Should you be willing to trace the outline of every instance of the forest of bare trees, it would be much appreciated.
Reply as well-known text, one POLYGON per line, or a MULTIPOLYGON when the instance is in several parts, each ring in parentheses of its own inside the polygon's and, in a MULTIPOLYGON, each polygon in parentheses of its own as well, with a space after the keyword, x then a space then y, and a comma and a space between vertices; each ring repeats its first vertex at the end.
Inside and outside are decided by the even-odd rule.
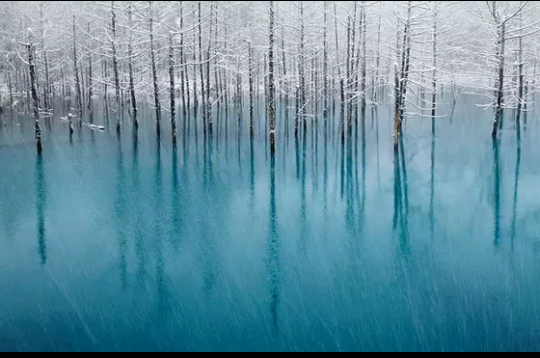
MULTIPOLYGON (((5 1, 0 4, 0 111, 22 113, 35 117, 38 143, 41 135, 40 120, 64 115, 73 125, 98 125, 105 117, 120 133, 124 114, 129 114, 135 129, 139 125, 138 109, 145 104, 154 110, 157 134, 161 133, 164 117, 171 122, 173 141, 177 139, 178 123, 199 115, 204 135, 211 135, 220 128, 215 117, 223 109, 249 110, 249 129, 252 136, 254 125, 266 128, 274 150, 276 132, 288 135, 293 130, 296 137, 321 121, 326 131, 340 134, 343 141, 352 134, 369 106, 393 105, 395 116, 394 137, 399 138, 402 122, 408 116, 420 116, 434 120, 446 113, 437 113, 442 95, 448 103, 458 93, 475 93, 485 97, 478 105, 494 109, 493 137, 503 125, 503 110, 514 109, 518 125, 523 117, 521 113, 532 108, 538 87, 540 23, 538 1, 394 1, 239 2, 229 1, 94 1, 72 2, 40 1, 27 2, 5 1), (284 118, 275 115, 281 108, 286 112, 284 118), (259 113, 268 113, 267 119, 260 119, 259 113)), ((238 119, 239 130, 244 123, 238 119)))

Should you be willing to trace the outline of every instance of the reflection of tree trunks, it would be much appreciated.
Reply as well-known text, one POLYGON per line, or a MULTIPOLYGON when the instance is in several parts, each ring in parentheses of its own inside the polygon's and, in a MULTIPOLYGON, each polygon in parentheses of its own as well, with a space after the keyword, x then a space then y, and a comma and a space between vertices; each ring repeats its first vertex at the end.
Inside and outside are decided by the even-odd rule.
POLYGON ((255 168, 254 147, 254 140, 252 137, 250 140, 250 210, 251 213, 254 209, 255 199, 255 168))
POLYGON ((408 190, 408 185, 406 165, 403 139, 399 139, 399 146, 394 146, 394 209, 393 226, 394 230, 399 230, 399 242, 401 250, 407 253, 409 250, 409 238, 408 215, 409 211, 408 190))
POLYGON ((132 155, 132 173, 134 193, 136 193, 136 201, 135 210, 137 211, 135 227, 134 226, 135 232, 135 253, 138 263, 137 275, 139 284, 143 284, 146 275, 145 252, 143 238, 143 231, 141 223, 140 212, 141 208, 139 195, 140 191, 139 162, 138 137, 138 132, 133 130, 132 155))
POLYGON ((301 180, 301 220, 301 236, 302 246, 305 247, 308 228, 307 209, 307 187, 306 189, 307 181, 306 163, 307 161, 307 137, 308 136, 304 135, 302 147, 302 154, 301 161, 302 159, 301 180))
POLYGON ((436 132, 436 128, 435 117, 432 120, 432 130, 431 153, 431 175, 430 184, 431 182, 430 189, 430 228, 431 238, 434 239, 435 217, 434 211, 435 201, 435 162, 436 132))
POLYGON ((396 230, 400 221, 401 203, 402 205, 401 196, 401 174, 399 152, 399 146, 394 146, 394 206, 393 225, 393 229, 396 230))
POLYGON ((353 161, 352 144, 352 140, 348 139, 346 147, 346 176, 344 186, 345 184, 346 208, 345 219, 347 227, 351 235, 356 236, 356 229, 354 219, 354 193, 353 170, 353 161))
POLYGON ((154 194, 156 219, 154 232, 155 233, 156 267, 155 266, 156 274, 157 298, 158 311, 162 318, 167 306, 167 302, 165 297, 166 293, 164 268, 163 251, 163 221, 164 217, 162 208, 163 198, 163 184, 162 161, 161 144, 159 138, 156 139, 156 163, 155 176, 154 180, 156 185, 154 194))
POLYGON ((362 170, 361 168, 362 174, 362 180, 360 210, 360 228, 363 229, 364 225, 365 218, 366 198, 366 189, 367 167, 367 152, 366 154, 367 146, 366 119, 365 114, 364 112, 362 119, 362 170))
POLYGON ((41 265, 45 265, 47 262, 47 255, 46 232, 45 222, 46 202, 47 201, 45 180, 43 158, 42 154, 38 152, 36 164, 36 200, 37 218, 38 248, 41 265))
POLYGON ((172 202, 171 209, 172 207, 173 233, 173 237, 172 241, 175 248, 178 249, 180 244, 179 243, 181 231, 183 224, 182 217, 181 213, 182 203, 180 199, 180 193, 178 171, 178 150, 177 146, 173 146, 172 161, 172 202))
POLYGON ((279 318, 278 314, 280 299, 280 279, 281 265, 280 252, 281 248, 278 230, 277 217, 276 190, 276 160, 275 155, 271 155, 270 164, 270 199, 269 222, 268 247, 268 269, 269 279, 270 301, 270 309, 274 333, 277 333, 279 328, 279 318))
POLYGON ((518 130, 517 149, 517 153, 515 173, 514 186, 513 208, 512 231, 512 246, 514 243, 516 238, 517 232, 517 211, 519 191, 519 185, 521 162, 522 149, 521 144, 521 134, 518 130))
POLYGON ((117 231, 120 278, 124 289, 127 287, 127 259, 126 257, 127 253, 126 230, 124 213, 126 209, 126 203, 125 192, 126 184, 124 168, 122 143, 119 137, 118 142, 117 165, 117 173, 118 177, 116 186, 117 194, 115 202, 115 207, 118 233, 117 231))
POLYGON ((501 230, 501 193, 500 189, 501 183, 500 160, 499 144, 497 140, 493 140, 494 168, 494 246, 498 248, 500 244, 501 230))

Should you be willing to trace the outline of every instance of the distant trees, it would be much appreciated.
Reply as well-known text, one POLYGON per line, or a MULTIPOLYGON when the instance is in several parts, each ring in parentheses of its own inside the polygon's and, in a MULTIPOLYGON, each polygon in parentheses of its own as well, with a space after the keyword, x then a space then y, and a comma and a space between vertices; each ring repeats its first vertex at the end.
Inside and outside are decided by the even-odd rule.
POLYGON ((272 2, 100 1, 69 2, 38 1, 33 6, 34 11, 25 11, 25 2, 0 3, 0 88, 6 110, 32 112, 29 69, 21 59, 19 42, 24 41, 28 27, 35 30, 35 77, 41 115, 61 112, 54 100, 60 98, 67 104, 64 110, 83 122, 88 115, 93 122, 96 95, 103 97, 106 117, 112 110, 119 131, 122 111, 128 107, 135 129, 139 125, 138 108, 147 104, 155 110, 156 132, 161 133, 163 111, 171 113, 171 127, 183 123, 184 130, 193 124, 210 136, 228 126, 228 116, 221 113, 237 106, 239 132, 243 130, 243 106, 249 103, 249 132, 252 137, 257 126, 269 132, 271 148, 277 132, 293 130, 297 139, 309 131, 309 124, 324 120, 326 137, 341 132, 344 141, 359 129, 367 107, 392 102, 395 108, 394 137, 399 138, 402 122, 412 115, 444 116, 438 110, 444 90, 462 87, 481 93, 492 92, 496 114, 492 131, 495 138, 502 125, 502 113, 507 108, 516 108, 518 125, 527 107, 528 97, 538 89, 535 77, 539 62, 536 58, 540 24, 535 3, 528 1, 511 2, 489 1, 480 3, 424 1, 373 2, 369 1, 272 2), (266 104, 266 121, 258 119, 257 107, 263 96, 266 104), (291 116, 276 122, 281 107, 291 116), (333 120, 337 108, 341 108, 343 116, 333 120), (168 97, 171 105, 162 106, 162 99, 168 97))

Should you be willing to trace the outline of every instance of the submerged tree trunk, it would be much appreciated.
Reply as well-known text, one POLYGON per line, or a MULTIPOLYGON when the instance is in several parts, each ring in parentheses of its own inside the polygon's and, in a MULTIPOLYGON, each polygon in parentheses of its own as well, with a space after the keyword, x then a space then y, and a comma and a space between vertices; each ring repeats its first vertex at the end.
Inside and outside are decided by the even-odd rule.
POLYGON ((42 154, 42 134, 40 122, 39 107, 39 101, 38 97, 36 80, 35 57, 35 47, 33 42, 34 40, 33 35, 29 29, 28 38, 28 43, 27 47, 28 53, 29 73, 30 77, 30 90, 32 95, 33 109, 33 113, 35 121, 35 134, 37 145, 37 150, 38 154, 42 154))
POLYGON ((269 110, 270 130, 269 134, 270 138, 270 150, 272 155, 275 155, 275 116, 276 112, 275 95, 274 70, 274 42, 275 20, 274 5, 274 1, 270 1, 269 9, 270 13, 269 38, 270 45, 269 48, 269 110))

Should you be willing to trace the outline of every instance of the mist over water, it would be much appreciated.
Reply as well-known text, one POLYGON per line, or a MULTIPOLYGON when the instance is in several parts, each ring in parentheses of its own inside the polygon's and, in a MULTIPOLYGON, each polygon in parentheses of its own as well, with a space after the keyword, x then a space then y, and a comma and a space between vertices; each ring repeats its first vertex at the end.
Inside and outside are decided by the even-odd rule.
MULTIPOLYGON (((322 118, 296 141, 292 129, 286 137, 283 123, 293 124, 282 107, 278 116, 277 158, 269 157, 263 118, 258 115, 255 140, 249 140, 246 115, 241 122, 242 135, 237 135, 237 112, 219 113, 214 137, 205 141, 201 128, 184 127, 180 118, 178 145, 174 148, 165 116, 161 138, 156 137, 152 110, 141 110, 139 132, 133 132, 127 116, 119 138, 112 119, 108 130, 95 132, 84 126, 70 137, 66 123, 43 124, 43 156, 36 155, 32 119, 4 116, 0 142, 0 351, 535 351, 540 349, 539 228, 537 189, 540 164, 536 141, 540 130, 532 112, 518 140, 511 111, 507 112, 501 140, 494 145, 489 131, 494 115, 474 105, 478 98, 464 96, 453 110, 442 106, 433 136, 431 119, 407 118, 399 151, 394 153, 392 107, 369 108, 365 119, 359 118, 357 137, 342 148, 338 133, 339 117, 331 115, 327 141, 322 118)), ((105 118, 96 116, 95 123, 107 126, 105 118)))

